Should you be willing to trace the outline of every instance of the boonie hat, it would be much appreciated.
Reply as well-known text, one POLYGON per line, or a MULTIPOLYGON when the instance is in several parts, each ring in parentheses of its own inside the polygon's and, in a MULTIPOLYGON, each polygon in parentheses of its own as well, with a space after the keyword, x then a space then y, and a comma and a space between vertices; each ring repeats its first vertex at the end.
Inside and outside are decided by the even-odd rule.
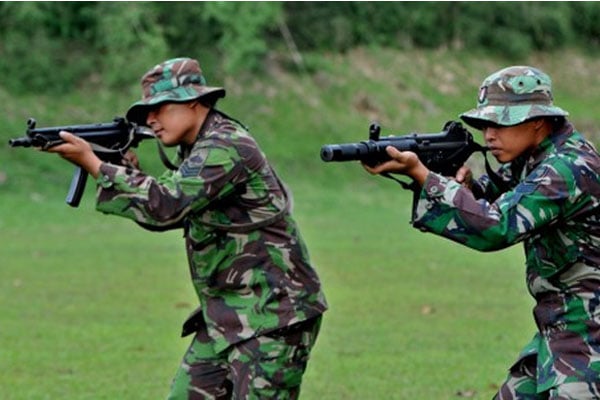
POLYGON ((535 117, 550 116, 567 116, 568 112, 554 105, 550 77, 539 69, 527 66, 512 66, 494 73, 485 79, 480 87, 477 102, 477 107, 461 114, 460 118, 469 125, 477 129, 482 129, 489 122, 503 126, 510 126, 519 124, 535 117))
POLYGON ((206 80, 198 63, 195 59, 181 57, 168 60, 155 66, 143 75, 141 80, 142 92, 142 99, 130 106, 126 114, 126 120, 145 126, 148 113, 155 105, 167 102, 185 102, 207 96, 207 100, 211 105, 218 99, 225 96, 225 90, 220 87, 211 87, 206 85, 206 80))

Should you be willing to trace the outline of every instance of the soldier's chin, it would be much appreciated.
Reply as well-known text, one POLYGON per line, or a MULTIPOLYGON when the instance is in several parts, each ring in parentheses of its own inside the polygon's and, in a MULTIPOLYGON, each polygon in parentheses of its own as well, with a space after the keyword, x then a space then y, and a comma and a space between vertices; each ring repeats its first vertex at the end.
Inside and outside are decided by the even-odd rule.
POLYGON ((492 154, 499 163, 507 163, 513 160, 514 160, 515 157, 511 157, 505 153, 499 150, 495 150, 491 152, 493 153, 492 154))
POLYGON ((158 137, 158 138, 165 147, 174 147, 178 145, 180 143, 172 139, 166 138, 163 136, 158 137))

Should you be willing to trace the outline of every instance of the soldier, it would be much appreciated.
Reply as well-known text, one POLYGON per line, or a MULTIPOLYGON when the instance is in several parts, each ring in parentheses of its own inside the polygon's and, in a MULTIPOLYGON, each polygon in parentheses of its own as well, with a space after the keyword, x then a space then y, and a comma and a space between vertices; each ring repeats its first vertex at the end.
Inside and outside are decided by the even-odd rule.
POLYGON ((294 399, 298 397, 302 378, 327 305, 318 277, 309 260, 309 254, 291 213, 291 196, 245 127, 239 122, 214 108, 216 101, 225 96, 224 88, 208 86, 197 61, 189 58, 178 58, 165 61, 149 70, 142 78, 143 98, 131 106, 126 114, 129 121, 149 126, 163 145, 178 146, 176 166, 157 179, 137 169, 102 162, 93 152, 88 142, 67 132, 60 132, 65 143, 49 150, 82 167, 95 177, 98 185, 97 210, 131 219, 149 230, 183 229, 193 285, 201 305, 183 325, 183 335, 195 334, 172 383, 169 399, 294 399))
POLYGON ((501 70, 486 78, 480 88, 476 108, 459 115, 467 124, 482 131, 490 152, 502 164, 497 172, 490 170, 477 181, 473 180, 469 169, 462 167, 453 179, 430 172, 413 152, 400 152, 391 147, 385 149, 393 159, 372 168, 363 165, 372 175, 385 172, 400 173, 411 177, 419 184, 412 223, 416 228, 434 233, 479 251, 494 251, 522 242, 525 250, 527 286, 535 301, 534 314, 537 331, 531 342, 524 348, 495 397, 499 400, 518 399, 600 399, 600 156, 567 119, 568 113, 553 104, 550 76, 537 69, 527 66, 513 66, 501 70))

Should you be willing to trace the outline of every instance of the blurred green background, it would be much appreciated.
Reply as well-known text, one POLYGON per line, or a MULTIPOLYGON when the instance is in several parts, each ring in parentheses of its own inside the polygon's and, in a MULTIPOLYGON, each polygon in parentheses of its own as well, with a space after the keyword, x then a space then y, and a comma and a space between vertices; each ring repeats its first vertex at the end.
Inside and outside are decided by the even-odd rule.
MULTIPOLYGON (((0 399, 50 399, 163 399, 189 339, 179 339, 180 324, 196 306, 180 232, 149 233, 130 222, 94 211, 94 184, 90 181, 79 209, 64 204, 73 166, 53 155, 8 146, 8 139, 24 135, 27 117, 35 117, 39 127, 111 121, 139 97, 139 78, 152 65, 175 56, 197 57, 211 85, 224 85, 228 95, 217 107, 246 123, 294 194, 294 210, 331 305, 306 374, 302 399, 490 399, 519 351, 534 333, 530 300, 524 284, 524 260, 520 246, 498 252, 480 253, 411 228, 409 221, 411 196, 393 182, 369 175, 356 163, 322 163, 318 153, 323 144, 365 140, 370 122, 379 121, 384 134, 439 131, 447 120, 474 106, 479 83, 489 74, 507 65, 528 64, 543 69, 553 77, 555 102, 570 113, 575 126, 596 143, 600 140, 599 27, 600 2, 0 2, 0 140, 0 301, 0 399)), ((138 150, 143 168, 157 174, 163 171, 153 143, 143 141, 138 150)), ((481 170, 482 160, 475 155, 469 164, 481 170)))

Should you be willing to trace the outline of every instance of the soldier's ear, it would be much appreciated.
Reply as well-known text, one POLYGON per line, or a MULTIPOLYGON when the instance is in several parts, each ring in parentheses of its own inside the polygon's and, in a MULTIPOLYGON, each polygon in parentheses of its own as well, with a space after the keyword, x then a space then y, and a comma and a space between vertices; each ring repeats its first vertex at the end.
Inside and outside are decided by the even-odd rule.
POLYGON ((200 101, 196 100, 189 103, 188 103, 190 108, 199 107, 205 109, 209 109, 212 107, 200 101))
POLYGON ((538 131, 544 128, 549 121, 545 118, 538 118, 533 120, 532 119, 533 127, 536 131, 538 131))

